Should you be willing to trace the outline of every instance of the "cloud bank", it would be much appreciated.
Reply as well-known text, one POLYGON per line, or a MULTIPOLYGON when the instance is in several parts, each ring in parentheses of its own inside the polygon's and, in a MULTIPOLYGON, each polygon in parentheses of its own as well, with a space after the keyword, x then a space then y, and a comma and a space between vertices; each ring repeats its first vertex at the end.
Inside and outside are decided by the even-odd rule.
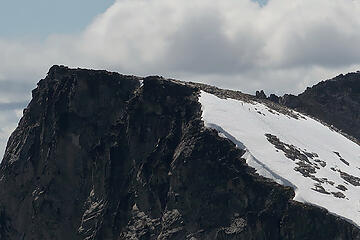
MULTIPOLYGON (((107 11, 100 15, 82 32, 76 35, 54 35, 41 42, 23 39, 18 41, 0 40, 0 103, 22 102, 29 99, 29 91, 40 78, 44 77, 51 64, 62 64, 74 67, 100 68, 117 71, 125 74, 144 75, 156 74, 179 79, 203 82, 252 93, 259 89, 280 94, 301 92, 308 86, 341 73, 359 70, 360 58, 360 17, 360 2, 356 0, 271 0, 264 6, 249 0, 181 0, 117 0, 107 11), (10 92, 6 86, 10 86, 10 92)), ((0 110, 1 115, 8 114, 9 109, 0 110)), ((0 126, 0 132, 7 132, 0 126)))

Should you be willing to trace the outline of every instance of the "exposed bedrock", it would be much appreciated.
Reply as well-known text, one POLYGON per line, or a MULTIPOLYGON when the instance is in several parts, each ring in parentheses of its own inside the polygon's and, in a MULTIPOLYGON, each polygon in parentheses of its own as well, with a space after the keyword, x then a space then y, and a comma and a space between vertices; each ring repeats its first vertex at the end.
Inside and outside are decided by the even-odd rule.
POLYGON ((216 131, 205 128, 201 118, 201 106, 198 101, 199 87, 157 77, 140 78, 102 71, 85 70, 54 66, 33 92, 33 98, 26 110, 17 128, 10 138, 0 170, 0 239, 192 239, 360 239, 359 229, 347 221, 330 214, 326 210, 292 201, 294 193, 291 188, 282 186, 257 175, 242 159, 243 152, 227 139, 219 137, 216 131))

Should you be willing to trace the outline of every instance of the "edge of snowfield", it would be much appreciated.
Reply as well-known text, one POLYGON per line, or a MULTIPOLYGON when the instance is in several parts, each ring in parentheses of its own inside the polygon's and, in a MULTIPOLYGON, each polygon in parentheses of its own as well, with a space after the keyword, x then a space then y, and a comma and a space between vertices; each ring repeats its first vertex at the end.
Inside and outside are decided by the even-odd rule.
POLYGON ((256 169, 257 173, 280 184, 293 187, 295 191, 295 200, 325 208, 330 212, 346 219, 359 227, 360 223, 360 146, 328 127, 309 117, 293 111, 300 118, 296 118, 278 112, 259 102, 247 102, 231 99, 221 99, 214 95, 201 91, 199 101, 202 106, 202 118, 206 127, 216 129, 222 137, 226 137, 239 147, 246 150, 244 157, 248 165, 256 169))

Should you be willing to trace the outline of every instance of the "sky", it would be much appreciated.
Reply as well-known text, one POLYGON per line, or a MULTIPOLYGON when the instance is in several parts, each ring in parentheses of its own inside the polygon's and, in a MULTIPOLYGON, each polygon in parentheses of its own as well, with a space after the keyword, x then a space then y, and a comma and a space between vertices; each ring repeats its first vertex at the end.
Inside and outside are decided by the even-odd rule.
POLYGON ((298 94, 307 87, 340 74, 359 70, 360 58, 360 17, 360 0, 273 0, 257 2, 252 0, 125 0, 102 1, 88 0, 67 1, 26 0, 0 0, 0 157, 7 140, 22 114, 22 109, 30 100, 31 89, 35 88, 38 81, 46 76, 48 69, 54 64, 61 64, 74 67, 105 69, 122 73, 143 76, 155 74, 183 80, 208 83, 219 87, 236 89, 250 94, 262 88, 267 93, 283 94, 288 93, 298 94))
POLYGON ((74 1, 66 0, 61 1, 35 0, 30 1, 26 0, 0 0, 1 7, 0 10, 0 37, 4 38, 13 39, 24 38, 43 39, 52 34, 72 34, 80 32, 92 21, 95 16, 103 12, 115 2, 112 0, 105 0, 101 1, 95 0, 78 0, 74 1))

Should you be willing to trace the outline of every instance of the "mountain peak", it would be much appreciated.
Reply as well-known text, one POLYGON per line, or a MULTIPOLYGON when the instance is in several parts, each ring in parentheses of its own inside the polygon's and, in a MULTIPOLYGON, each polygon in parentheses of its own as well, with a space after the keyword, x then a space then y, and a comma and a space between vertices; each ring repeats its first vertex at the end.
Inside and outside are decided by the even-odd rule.
MULTIPOLYGON (((292 156, 293 160, 286 160, 283 164, 295 164, 299 169, 290 173, 303 179, 305 174, 316 175, 305 166, 297 164, 304 155, 315 166, 322 168, 323 162, 316 162, 314 152, 301 146, 301 151, 280 135, 269 131, 263 134, 262 129, 246 129, 251 132, 244 138, 217 122, 209 122, 206 116, 210 113, 220 117, 233 112, 229 118, 235 121, 234 126, 246 126, 246 120, 256 124, 267 114, 297 123, 305 124, 313 120, 305 120, 301 114, 263 99, 236 91, 224 90, 204 84, 188 83, 154 76, 143 78, 100 71, 53 66, 45 79, 41 80, 33 93, 33 97, 18 127, 11 136, 0 170, 0 239, 241 239, 360 239, 360 229, 343 218, 329 213, 326 209, 294 201, 297 194, 296 183, 287 184, 287 176, 281 176, 272 168, 267 171, 283 180, 281 184, 263 176, 257 167, 253 168, 248 165, 251 156, 265 166, 267 156, 261 157, 246 140, 260 135, 272 153, 292 156), (225 103, 219 110, 206 103, 204 95, 217 102, 232 102, 239 106, 228 111, 225 103), (238 119, 237 113, 242 108, 248 115, 249 119, 238 119), (266 113, 258 105, 268 109, 266 113)), ((345 152, 332 148, 332 159, 346 168, 355 164, 345 152)), ((352 173, 339 168, 336 173, 348 182, 357 184, 358 180, 352 173)), ((337 192, 344 191, 346 196, 355 188, 342 183, 337 192)), ((315 190, 329 191, 324 183, 315 190)), ((330 194, 333 199, 340 199, 341 193, 330 194)))
POLYGON ((355 72, 342 75, 342 74, 332 79, 318 83, 297 96, 291 95, 286 95, 281 99, 281 103, 296 110, 313 116, 345 132, 345 133, 354 137, 358 140, 360 139, 360 128, 358 127, 360 124, 360 72, 355 72))

